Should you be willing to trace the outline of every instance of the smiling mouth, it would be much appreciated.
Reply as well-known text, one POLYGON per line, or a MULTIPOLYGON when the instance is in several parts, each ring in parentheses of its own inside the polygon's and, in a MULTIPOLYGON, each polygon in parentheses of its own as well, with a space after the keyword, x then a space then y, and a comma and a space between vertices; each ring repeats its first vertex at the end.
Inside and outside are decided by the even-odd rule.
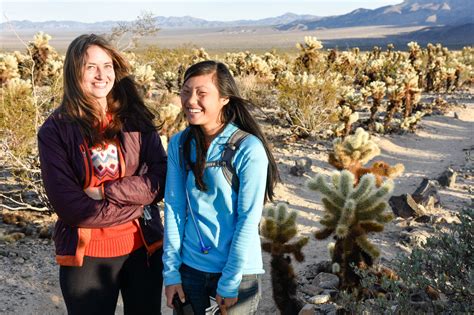
POLYGON ((93 83, 93 86, 97 88, 105 88, 107 84, 106 82, 102 82, 100 83, 93 83))
POLYGON ((187 111, 191 113, 201 113, 202 111, 201 109, 193 108, 187 108, 187 111))

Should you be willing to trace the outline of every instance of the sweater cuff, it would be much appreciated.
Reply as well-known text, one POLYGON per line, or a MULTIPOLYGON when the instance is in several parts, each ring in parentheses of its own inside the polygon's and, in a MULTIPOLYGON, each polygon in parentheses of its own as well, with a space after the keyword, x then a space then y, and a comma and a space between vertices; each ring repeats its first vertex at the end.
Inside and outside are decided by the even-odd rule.
POLYGON ((181 278, 181 276, 179 272, 177 272, 175 273, 166 275, 163 280, 164 280, 164 285, 167 286, 171 285, 180 284, 182 283, 181 278))
POLYGON ((220 285, 218 285, 218 287, 216 291, 221 297, 228 298, 234 298, 238 297, 238 295, 239 287, 235 288, 228 287, 224 287, 224 288, 220 285))

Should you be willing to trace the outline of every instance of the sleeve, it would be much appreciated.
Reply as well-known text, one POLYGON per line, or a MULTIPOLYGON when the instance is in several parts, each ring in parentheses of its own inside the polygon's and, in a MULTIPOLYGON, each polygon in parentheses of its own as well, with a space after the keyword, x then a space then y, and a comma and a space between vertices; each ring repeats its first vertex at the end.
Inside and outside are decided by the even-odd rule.
POLYGON ((249 141, 251 145, 247 145, 243 148, 241 153, 236 156, 234 163, 237 167, 236 170, 240 183, 238 195, 237 212, 238 217, 227 262, 222 272, 222 275, 218 283, 217 293, 223 297, 237 297, 242 275, 243 267, 249 256, 255 254, 249 252, 248 248, 253 248, 252 243, 255 242, 255 232, 258 236, 258 226, 261 218, 265 194, 268 164, 268 161, 264 147, 256 137, 250 137, 250 139, 246 139, 242 144, 249 141))
POLYGON ((124 177, 120 179, 108 182, 104 184, 104 193, 105 199, 118 204, 124 204, 147 205, 159 201, 163 198, 165 185, 167 160, 166 153, 162 145, 161 140, 157 132, 151 132, 142 134, 141 155, 141 167, 137 175, 124 177))
POLYGON ((87 228, 97 228, 113 226, 127 222, 137 218, 143 213, 143 207, 139 205, 121 204, 108 200, 103 200, 97 201, 89 198, 83 190, 80 181, 75 174, 67 154, 66 145, 60 138, 60 133, 56 127, 50 123, 40 129, 38 136, 38 144, 42 177, 47 196, 59 218, 61 218, 68 225, 87 228))
POLYGON ((163 277, 165 286, 181 283, 181 278, 179 270, 182 262, 181 255, 181 250, 184 232, 186 217, 186 204, 187 206, 185 191, 185 170, 180 166, 179 139, 180 134, 176 134, 170 141, 168 152, 168 160, 167 177, 164 200, 164 235, 163 258, 163 277))

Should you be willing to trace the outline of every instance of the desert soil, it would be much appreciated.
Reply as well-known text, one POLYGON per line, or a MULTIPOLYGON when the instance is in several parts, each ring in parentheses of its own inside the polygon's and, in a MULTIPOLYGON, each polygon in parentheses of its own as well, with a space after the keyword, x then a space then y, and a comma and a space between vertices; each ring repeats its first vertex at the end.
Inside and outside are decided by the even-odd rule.
MULTIPOLYGON (((454 188, 439 188, 441 204, 429 213, 432 218, 431 223, 420 223, 399 218, 388 224, 384 232, 371 238, 382 250, 382 260, 387 266, 396 255, 409 252, 413 245, 421 241, 434 232, 433 225, 442 225, 456 220, 455 214, 464 207, 473 207, 474 173, 474 108, 473 93, 448 96, 448 101, 454 104, 445 115, 424 117, 417 131, 413 133, 373 136, 383 152, 379 158, 391 164, 404 163, 405 173, 395 180, 396 186, 394 194, 412 193, 424 178, 434 179, 450 166, 459 173, 454 188), (410 236, 407 240, 405 229, 410 225, 410 236)), ((58 267, 54 260, 52 240, 38 238, 33 232, 31 236, 27 236, 15 242, 0 241, 0 314, 66 314, 58 282, 58 267)), ((319 173, 328 174, 334 169, 326 162, 330 145, 329 141, 315 140, 303 140, 285 143, 282 139, 289 135, 288 129, 264 123, 265 129, 274 146, 274 153, 284 182, 277 189, 276 202, 287 202, 291 210, 297 211, 299 236, 310 236, 309 244, 303 249, 306 258, 303 263, 294 263, 295 270, 300 274, 308 266, 322 260, 328 260, 327 241, 316 241, 312 235, 319 227, 319 219, 324 215, 319 196, 305 188, 305 182, 319 173), (302 157, 309 157, 312 162, 311 171, 300 177, 292 176, 289 171, 295 160, 302 157)), ((276 314, 277 310, 273 301, 269 266, 270 257, 264 252, 264 265, 267 272, 263 278, 263 297, 259 307, 259 314, 276 314)), ((55 218, 30 213, 28 219, 32 228, 51 225, 55 218)), ((17 227, 0 223, 0 236, 7 234, 17 227)), ((120 301, 116 314, 123 314, 120 301)), ((164 314, 172 314, 164 305, 162 309, 164 314)), ((1 209, 2 215, 10 211, 1 209)))

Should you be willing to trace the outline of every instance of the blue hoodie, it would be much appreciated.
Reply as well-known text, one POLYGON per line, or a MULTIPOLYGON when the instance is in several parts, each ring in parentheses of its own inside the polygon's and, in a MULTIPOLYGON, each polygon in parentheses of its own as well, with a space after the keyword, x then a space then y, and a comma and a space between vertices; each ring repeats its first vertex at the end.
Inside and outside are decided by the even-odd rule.
MULTIPOLYGON (((263 273, 261 247, 258 226, 261 218, 266 184, 268 161, 263 145, 257 137, 250 135, 241 143, 233 158, 233 164, 239 179, 239 191, 235 193, 225 178, 220 167, 207 167, 204 172, 204 181, 208 187, 208 191, 200 191, 195 185, 194 173, 189 171, 186 178, 186 172, 182 167, 179 148, 182 131, 171 138, 168 148, 168 164, 165 194, 165 223, 163 269, 164 282, 165 286, 182 283, 179 269, 182 263, 204 272, 223 273, 218 283, 217 293, 223 297, 237 297, 242 275, 263 273), (187 206, 185 186, 188 192, 191 207, 205 245, 212 247, 207 254, 202 254, 198 235, 187 206)), ((208 150, 206 160, 211 161, 219 160, 228 139, 238 127, 229 123, 222 132, 214 138, 208 150)), ((196 161, 195 142, 191 141, 191 161, 196 161)))

